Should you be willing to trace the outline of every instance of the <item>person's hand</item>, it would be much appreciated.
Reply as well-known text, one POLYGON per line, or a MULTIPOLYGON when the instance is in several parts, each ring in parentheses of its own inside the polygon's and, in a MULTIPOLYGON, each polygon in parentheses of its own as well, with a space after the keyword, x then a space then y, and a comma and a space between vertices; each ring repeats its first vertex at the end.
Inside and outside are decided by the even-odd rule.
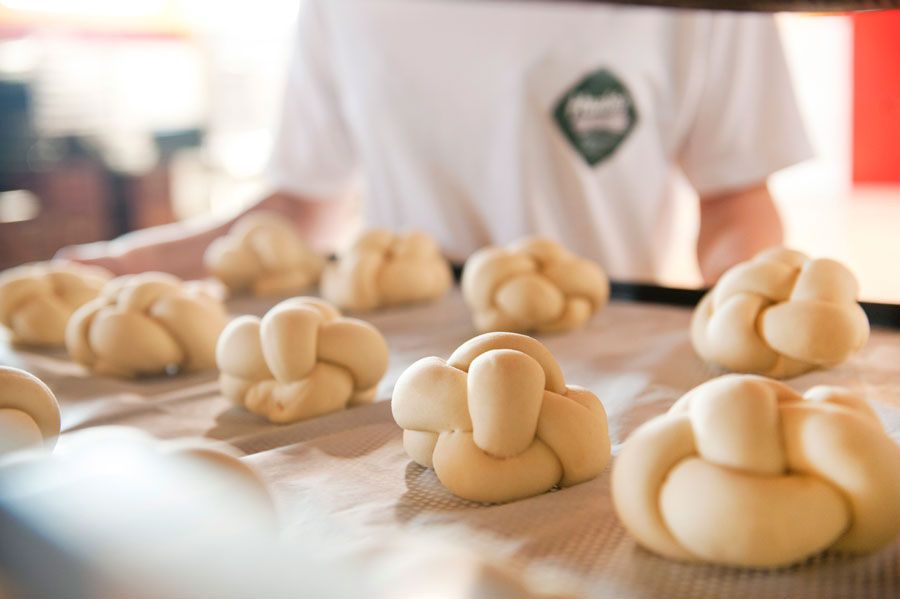
POLYGON ((713 285, 725 271, 740 262, 748 260, 764 249, 783 244, 783 228, 777 209, 765 183, 733 191, 702 197, 700 201, 700 228, 697 244, 698 263, 706 285, 713 285))
POLYGON ((57 252, 56 257, 107 268, 116 275, 155 271, 167 272, 185 279, 206 277, 203 255, 208 245, 215 239, 225 234, 236 220, 253 210, 264 210, 278 214, 288 219, 311 244, 322 249, 333 243, 354 212, 356 199, 352 196, 322 200, 307 199, 284 192, 276 192, 260 200, 238 215, 226 221, 203 218, 190 222, 184 221, 132 232, 113 240, 65 247, 57 252))
POLYGON ((181 223, 152 228, 128 234, 114 240, 66 247, 57 252, 56 257, 107 268, 116 275, 133 274, 150 271, 159 271, 173 274, 184 279, 202 278, 207 275, 203 261, 203 253, 211 241, 226 232, 230 223, 202 231, 192 231, 181 223))
POLYGON ((96 242, 78 245, 66 246, 57 251, 53 258, 67 260, 89 265, 103 267, 117 275, 141 272, 141 269, 127 250, 123 252, 121 247, 116 248, 116 241, 100 241, 96 242))

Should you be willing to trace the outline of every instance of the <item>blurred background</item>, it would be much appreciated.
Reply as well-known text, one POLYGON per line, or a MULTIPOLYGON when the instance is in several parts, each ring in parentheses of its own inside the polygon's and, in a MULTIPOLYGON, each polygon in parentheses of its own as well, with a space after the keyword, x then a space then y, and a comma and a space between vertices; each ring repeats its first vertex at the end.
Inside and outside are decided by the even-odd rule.
MULTIPOLYGON (((131 230, 211 213, 229 215, 265 193, 264 171, 278 117, 294 17, 302 0, 256 0, 250 3, 207 0, 0 0, 0 269, 28 261, 46 259, 64 245, 107 239, 131 230)), ((900 137, 900 11, 847 16, 777 15, 800 104, 818 158, 777 174, 769 181, 786 224, 787 243, 809 253, 842 259, 859 274, 864 299, 900 302, 900 278, 895 263, 900 257, 900 158, 895 146, 900 137)), ((687 188, 679 196, 680 239, 675 240, 663 284, 697 286, 701 282, 691 247, 697 228, 697 211, 687 188)))

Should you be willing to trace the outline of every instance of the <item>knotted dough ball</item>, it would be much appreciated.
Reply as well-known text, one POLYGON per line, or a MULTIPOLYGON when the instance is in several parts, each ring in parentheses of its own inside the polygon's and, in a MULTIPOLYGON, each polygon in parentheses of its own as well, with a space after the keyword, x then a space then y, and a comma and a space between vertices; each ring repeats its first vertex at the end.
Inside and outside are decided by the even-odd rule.
POLYGON ((535 339, 514 333, 489 333, 474 338, 460 346, 447 361, 432 356, 417 361, 402 374, 393 390, 392 409, 396 422, 404 429, 403 444, 408 455, 420 465, 433 468, 440 481, 455 495, 479 502, 505 502, 536 495, 559 485, 565 487, 591 480, 603 470, 611 454, 605 409, 597 397, 586 389, 566 385, 559 366, 549 351, 535 339))
POLYGON ((590 260, 578 257, 556 242, 540 238, 526 238, 507 247, 488 247, 480 249, 467 260, 462 278, 462 290, 464 298, 472 312, 475 325, 479 331, 552 332, 571 330, 581 326, 598 310, 606 304, 609 296, 609 282, 602 268, 590 260))
POLYGON ((236 318, 223 331, 216 349, 216 358, 220 371, 220 384, 223 394, 232 401, 273 422, 282 423, 297 421, 374 400, 377 384, 387 369, 389 355, 386 341, 377 329, 364 321, 342 317, 339 311, 325 301, 308 297, 288 299, 276 305, 260 319, 250 314, 236 318))
POLYGON ((205 252, 204 259, 207 269, 233 292, 249 291, 258 296, 288 295, 301 291, 317 283, 324 263, 323 259, 305 243, 290 223, 274 213, 255 212, 249 214, 237 222, 226 235, 213 241, 205 252))
POLYGON ((780 378, 794 376, 816 368, 836 365, 863 347, 868 338, 869 328, 867 317, 857 302, 858 285, 854 276, 845 266, 831 259, 811 259, 802 253, 782 248, 774 248, 761 253, 751 260, 737 265, 725 273, 712 290, 703 297, 692 316, 691 337, 695 349, 702 359, 730 370, 780 378))
POLYGON ((427 234, 420 232, 411 232, 407 234, 395 234, 386 230, 374 229, 366 232, 357 238, 347 252, 341 255, 336 262, 326 265, 322 276, 321 287, 322 295, 342 309, 354 311, 369 311, 382 307, 434 300, 440 297, 448 291, 453 281, 452 272, 437 243, 427 234))
POLYGON ((60 416, 58 403, 52 391, 41 380, 27 372, 12 367, 0 366, 0 456, 16 450, 37 447, 44 445, 52 449, 60 430, 60 416))
POLYGON ((66 332, 66 345, 71 358, 100 374, 128 377, 166 373, 176 369, 181 373, 214 367, 216 341, 226 322, 226 312, 221 301, 209 293, 208 287, 199 282, 183 282, 176 277, 162 273, 149 272, 143 274, 122 276, 111 281, 97 298, 79 308, 70 320, 66 332))
POLYGON ((0 322, 11 331, 13 343, 41 346, 63 346, 65 341, 65 331, 68 320, 77 308, 96 297, 102 288, 113 276, 103 268, 64 261, 51 261, 24 265, 10 269, 0 274, 0 322))
POLYGON ((752 375, 727 375, 706 383, 686 394, 665 414, 648 421, 631 435, 614 465, 612 480, 613 502, 624 525, 644 547, 671 558, 746 567, 776 567, 796 562, 826 549, 857 552, 870 551, 886 545, 900 533, 900 448, 888 437, 871 407, 858 397, 838 388, 814 387, 802 397, 782 383, 752 375))

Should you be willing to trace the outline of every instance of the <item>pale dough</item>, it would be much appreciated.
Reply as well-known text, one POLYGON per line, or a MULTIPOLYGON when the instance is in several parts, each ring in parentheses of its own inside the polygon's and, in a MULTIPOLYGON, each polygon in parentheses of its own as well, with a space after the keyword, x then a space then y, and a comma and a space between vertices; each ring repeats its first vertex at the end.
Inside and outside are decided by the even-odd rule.
POLYGON ((836 365, 863 347, 868 339, 869 327, 866 315, 857 302, 858 285, 854 276, 845 266, 831 259, 811 259, 799 252, 782 248, 773 248, 727 271, 711 291, 705 295, 694 311, 691 326, 691 338, 695 349, 702 359, 729 370, 781 378, 794 376, 816 368, 836 365))
POLYGON ((63 346, 65 341, 65 331, 68 320, 77 308, 96 297, 104 285, 112 278, 112 274, 102 268, 65 261, 51 261, 24 265, 4 271, 0 276, 0 322, 11 331, 13 343, 40 346, 63 346))
POLYGON ((321 295, 342 309, 360 312, 373 310, 382 307, 429 301, 439 298, 449 290, 453 282, 452 271, 436 242, 429 236, 421 232, 397 234, 381 229, 372 229, 360 235, 346 252, 340 255, 337 261, 326 265, 321 282, 321 295))
POLYGON ((116 278, 104 288, 99 297, 87 303, 77 310, 70 320, 66 332, 66 345, 71 358, 100 374, 129 377, 167 373, 173 370, 185 372, 212 368, 215 364, 215 344, 227 320, 224 306, 220 300, 209 293, 209 286, 199 282, 183 282, 173 275, 149 272, 116 278))
POLYGON ((392 411, 397 424, 404 429, 403 442, 407 454, 420 465, 433 468, 439 479, 454 495, 480 502, 507 502, 542 493, 557 485, 565 487, 591 480, 603 470, 611 453, 605 409, 599 399, 587 389, 566 385, 560 367, 549 351, 535 339, 514 333, 487 333, 462 344, 446 362, 436 357, 421 358, 402 374, 393 390, 392 411))
POLYGON ((335 307, 318 298, 302 297, 283 301, 268 311, 262 319, 249 315, 236 318, 223 331, 216 349, 216 358, 220 373, 220 384, 223 394, 235 403, 274 422, 281 423, 297 421, 373 400, 377 384, 387 369, 389 355, 386 341, 377 329, 364 321, 343 317, 335 307))
POLYGON ((52 448, 60 431, 60 416, 58 403, 52 391, 41 380, 27 372, 12 367, 0 366, 0 456, 18 450, 45 446, 52 448))
POLYGON ((545 333, 570 330, 580 327, 598 310, 606 304, 609 296, 609 282, 602 268, 592 261, 578 257, 556 242, 540 238, 526 238, 506 247, 487 247, 477 251, 467 260, 462 277, 462 290, 464 298, 472 313, 476 329, 482 332, 492 331, 533 332, 545 333))
POLYGON ((826 549, 855 552, 871 551, 885 546, 900 534, 900 449, 886 433, 873 409, 863 399, 835 387, 814 387, 802 396, 780 382, 753 375, 727 375, 705 383, 686 394, 665 414, 646 422, 629 437, 613 467, 612 490, 615 507, 624 525, 644 547, 670 558, 753 568, 777 567, 797 562, 826 549))
POLYGON ((273 296, 294 294, 314 285, 318 282, 325 260, 307 245, 288 221, 274 213, 254 212, 244 217, 234 225, 228 234, 213 241, 205 252, 204 262, 208 270, 233 292, 249 291, 258 296, 273 296))

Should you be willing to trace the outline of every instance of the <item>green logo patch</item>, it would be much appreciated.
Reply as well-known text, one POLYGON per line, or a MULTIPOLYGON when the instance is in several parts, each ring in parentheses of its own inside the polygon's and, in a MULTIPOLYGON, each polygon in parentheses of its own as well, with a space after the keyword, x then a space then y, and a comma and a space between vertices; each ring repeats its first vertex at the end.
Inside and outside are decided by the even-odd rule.
POLYGON ((562 97, 554 109, 553 116, 564 134, 574 147, 590 166, 594 166, 612 154, 629 134, 637 122, 637 112, 631 95, 625 86, 607 69, 600 69, 587 75, 562 97))

